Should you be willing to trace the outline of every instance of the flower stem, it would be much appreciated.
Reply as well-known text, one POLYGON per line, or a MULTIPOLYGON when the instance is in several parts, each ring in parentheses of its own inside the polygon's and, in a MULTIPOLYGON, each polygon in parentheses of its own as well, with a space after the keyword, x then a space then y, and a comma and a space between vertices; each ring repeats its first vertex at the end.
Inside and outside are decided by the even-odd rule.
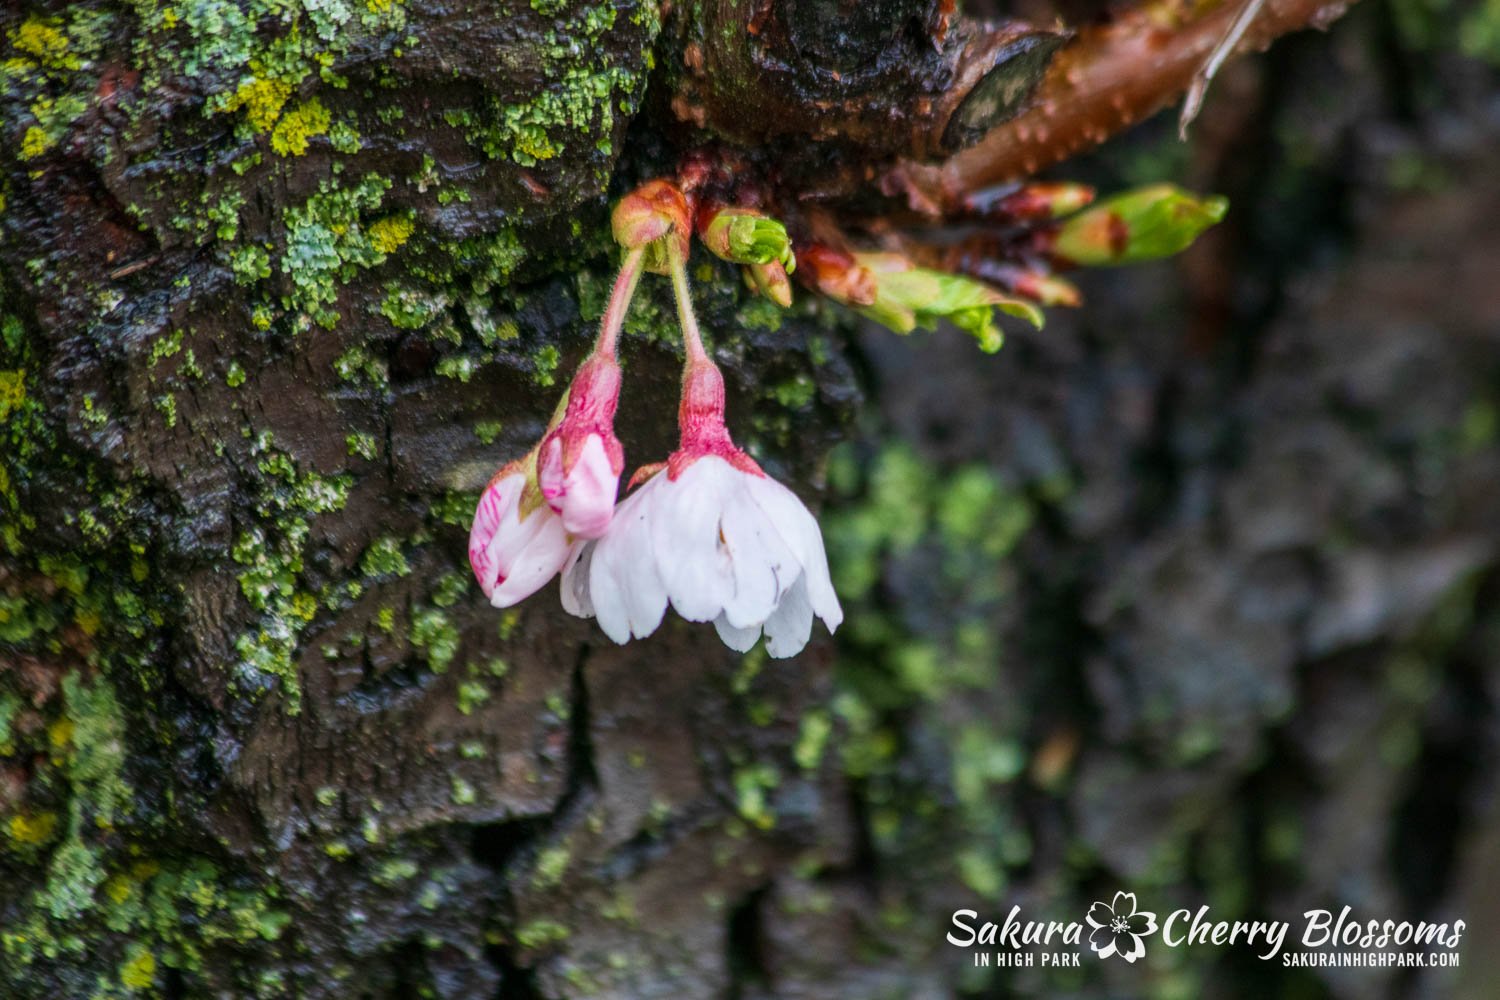
POLYGON ((708 360, 692 305, 686 270, 686 263, 675 242, 669 244, 668 253, 670 273, 689 366, 698 361, 708 360))
POLYGON ((637 247, 628 251, 618 273, 602 320, 600 332, 593 352, 603 357, 614 357, 616 343, 641 273, 645 251, 645 247, 637 247))

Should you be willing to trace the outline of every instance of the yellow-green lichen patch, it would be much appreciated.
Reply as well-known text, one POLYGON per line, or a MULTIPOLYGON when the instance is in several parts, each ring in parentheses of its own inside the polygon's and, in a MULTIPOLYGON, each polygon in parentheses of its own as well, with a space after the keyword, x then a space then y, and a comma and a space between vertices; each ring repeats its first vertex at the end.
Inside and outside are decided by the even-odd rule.
POLYGON ((336 300, 339 286, 361 271, 383 263, 387 253, 379 248, 363 221, 366 214, 378 208, 391 181, 370 173, 349 188, 326 182, 303 204, 285 209, 286 253, 278 263, 280 272, 290 281, 293 291, 283 299, 283 306, 322 326, 331 327, 339 316, 331 307, 336 300))
POLYGON ((282 156, 301 156, 307 151, 310 139, 327 133, 331 124, 331 116, 318 98, 311 98, 281 116, 272 130, 270 139, 273 150, 282 156))
POLYGON ((24 373, 17 370, 0 371, 0 423, 7 419, 12 411, 18 409, 26 398, 26 393, 24 373))
POLYGON ((378 252, 385 254, 392 254, 409 240, 415 229, 414 221, 409 214, 383 218, 373 223, 370 228, 371 243, 378 252))
POLYGON ((22 160, 34 160, 55 147, 92 103, 97 79, 82 71, 98 53, 112 21, 112 14, 76 7, 63 16, 44 17, 33 14, 5 34, 4 58, 0 60, 0 88, 21 100, 32 120, 21 136, 19 155, 22 160))
MULTIPOLYGON (((540 47, 547 81, 530 98, 510 103, 493 98, 480 116, 462 108, 448 112, 448 123, 463 130, 467 139, 491 159, 508 159, 521 166, 534 166, 557 158, 570 143, 583 136, 594 137, 594 145, 605 154, 610 153, 617 110, 632 115, 643 92, 649 60, 644 51, 641 65, 616 65, 609 57, 594 65, 581 64, 576 54, 582 49, 604 50, 603 37, 614 28, 618 11, 612 3, 566 5, 566 14, 542 37, 540 47)), ((660 28, 654 4, 642 6, 641 13, 650 19, 647 28, 647 50, 660 28)))

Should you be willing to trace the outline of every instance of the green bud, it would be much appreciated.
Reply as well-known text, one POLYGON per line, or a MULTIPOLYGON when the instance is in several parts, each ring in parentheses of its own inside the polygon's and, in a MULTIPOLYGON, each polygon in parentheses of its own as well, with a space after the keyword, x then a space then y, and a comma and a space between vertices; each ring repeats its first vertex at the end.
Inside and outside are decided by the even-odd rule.
POLYGON ((748 210, 730 208, 718 211, 702 233, 702 242, 714 254, 731 263, 752 265, 778 262, 787 273, 795 271, 795 260, 787 231, 781 222, 748 210))
POLYGON ((788 308, 792 305, 791 288, 785 270, 779 261, 772 261, 764 264, 753 264, 745 266, 744 271, 746 279, 752 290, 772 301, 783 308, 788 308))
POLYGON ((1228 200, 1221 196, 1199 197, 1170 184, 1157 184, 1116 195, 1068 219, 1058 230, 1051 252, 1057 259, 1082 266, 1101 266, 1125 264, 1171 256, 1188 247, 1201 232, 1222 219, 1228 208, 1228 200))

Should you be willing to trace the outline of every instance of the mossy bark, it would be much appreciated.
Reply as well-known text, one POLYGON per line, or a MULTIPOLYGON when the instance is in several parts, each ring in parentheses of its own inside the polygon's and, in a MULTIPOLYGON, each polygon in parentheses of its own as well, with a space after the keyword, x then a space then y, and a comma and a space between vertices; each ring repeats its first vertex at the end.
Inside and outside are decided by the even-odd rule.
MULTIPOLYGON (((1360 877, 1404 916, 1457 910, 1494 928, 1493 899, 1470 889, 1496 850, 1477 813, 1494 779, 1465 766, 1492 735, 1493 664, 1483 659, 1499 540, 1482 486, 1495 480, 1494 324, 1467 307, 1487 290, 1427 273, 1397 297, 1382 276, 1460 245, 1486 261, 1496 252, 1474 200, 1487 196, 1483 81, 1407 53, 1389 74, 1365 56, 1391 44, 1386 9, 1373 5, 1345 40, 1292 46, 1265 76, 1225 77, 1250 97, 1207 107, 1191 163, 1157 132, 1079 169, 1109 183, 1176 178, 1228 190, 1243 221, 1184 265, 1093 282, 1088 312, 982 360, 966 342, 852 337, 848 317, 806 302, 787 315, 746 295, 728 269, 701 264, 699 302, 730 384, 732 430, 779 477, 816 502, 835 441, 826 529, 850 624, 789 663, 728 654, 705 628, 670 621, 653 639, 618 649, 544 593, 504 614, 487 607, 464 564, 468 517, 486 476, 534 443, 598 319, 613 262, 604 227, 608 192, 669 164, 686 127, 656 86, 679 71, 653 5, 542 2, 170 5, 144 1, 9 8, 4 15, 0 393, 0 992, 9 997, 930 997, 991 989, 942 938, 956 905, 999 914, 1015 900, 1063 920, 1121 881, 1172 905, 1291 915, 1360 877), (1416 141, 1392 153, 1379 137, 1426 121, 1425 87, 1446 87, 1470 138, 1434 156, 1416 141), (1317 94, 1357 94, 1345 119, 1322 116, 1317 94), (1309 302, 1289 261, 1334 291, 1309 302), (1348 851, 1341 822, 1379 831, 1348 851), (1253 150, 1211 126, 1236 117, 1253 150), (1345 302, 1384 302, 1352 320, 1345 302)), ((666 290, 648 284, 626 327, 621 435, 634 463, 670 450, 678 352, 666 290)), ((1151 996, 1370 995, 1213 951, 1152 977, 1151 996)), ((1070 980, 1026 971, 1008 988, 1048 996, 1143 989, 1129 968, 1096 965, 1070 980)), ((1396 991, 1445 986, 1391 972, 1376 984, 1396 991)), ((807 145, 808 176, 829 166, 807 145)))

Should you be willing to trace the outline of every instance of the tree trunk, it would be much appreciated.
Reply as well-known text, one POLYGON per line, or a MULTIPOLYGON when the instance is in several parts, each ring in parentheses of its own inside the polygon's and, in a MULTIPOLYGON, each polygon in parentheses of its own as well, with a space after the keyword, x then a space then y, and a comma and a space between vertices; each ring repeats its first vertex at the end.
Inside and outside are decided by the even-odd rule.
MULTIPOLYGON (((561 610, 551 589, 500 613, 473 587, 464 554, 475 498, 490 474, 536 442, 601 313, 611 272, 607 196, 673 166, 698 123, 799 183, 862 176, 851 167, 944 143, 950 106, 913 118, 895 144, 870 112, 955 80, 966 37, 897 60, 883 19, 843 27, 807 3, 786 40, 808 59, 842 59, 872 32, 870 72, 846 66, 861 119, 815 149, 766 102, 732 129, 733 91, 692 80, 690 49, 723 4, 656 6, 571 2, 166 5, 43 4, 6 12, 0 362, 0 993, 7 997, 868 997, 1153 995, 1474 996, 1494 993, 1500 969, 1471 952, 1456 979, 1390 968, 1349 980, 1200 948, 1150 971, 1095 960, 1071 977, 1040 968, 984 975, 943 938, 955 907, 1067 920, 1123 885, 1158 903, 1260 918, 1355 902, 1379 917, 1469 919, 1472 941, 1500 920, 1483 880, 1500 855, 1494 818, 1495 669, 1497 336, 1493 78, 1475 64, 1423 52, 1377 4, 1336 37, 1301 40, 1219 80, 1188 149, 1160 121, 1075 172, 1116 185, 1170 175, 1231 194, 1236 221, 1181 262, 1089 281, 1090 305, 986 359, 947 333, 901 342, 817 301, 783 312, 745 293, 729 266, 694 260, 698 305, 728 380, 735 437, 809 501, 826 499, 823 523, 849 624, 789 662, 727 652, 708 628, 677 621, 623 648, 561 610)), ((668 290, 648 279, 627 324, 620 433, 634 466, 671 450, 679 352, 668 290)), ((717 38, 701 56, 726 80, 753 76, 717 38)))

